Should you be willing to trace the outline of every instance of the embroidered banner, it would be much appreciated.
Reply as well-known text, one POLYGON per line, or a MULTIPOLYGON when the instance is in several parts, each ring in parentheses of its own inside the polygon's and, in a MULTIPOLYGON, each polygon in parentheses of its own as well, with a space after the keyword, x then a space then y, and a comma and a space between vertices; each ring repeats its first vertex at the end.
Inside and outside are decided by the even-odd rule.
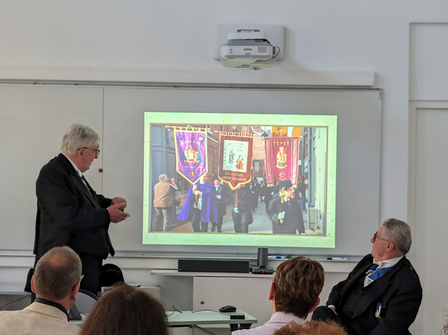
POLYGON ((224 135, 220 134, 220 153, 219 178, 220 179, 228 184, 232 190, 236 189, 239 184, 247 184, 251 179, 251 169, 252 159, 253 139, 252 137, 229 135, 224 135))
POLYGON ((298 171, 299 137, 265 137, 265 147, 266 169, 266 177, 268 186, 274 186, 274 181, 278 182, 284 180, 290 180, 293 185, 297 185, 298 171))
POLYGON ((207 160, 207 136, 205 131, 183 131, 175 129, 176 162, 177 161, 176 171, 185 178, 192 184, 199 180, 202 175, 206 173, 208 169, 207 160))

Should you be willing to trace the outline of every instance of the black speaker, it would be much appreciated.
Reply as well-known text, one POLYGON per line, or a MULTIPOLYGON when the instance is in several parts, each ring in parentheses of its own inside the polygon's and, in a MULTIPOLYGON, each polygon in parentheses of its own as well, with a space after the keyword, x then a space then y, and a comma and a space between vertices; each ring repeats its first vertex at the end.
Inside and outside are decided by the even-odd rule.
POLYGON ((242 273, 249 273, 249 260, 214 260, 192 259, 178 259, 178 272, 219 272, 242 273))
POLYGON ((252 268, 252 273, 257 274, 270 274, 275 273, 273 269, 267 266, 268 262, 268 248, 258 248, 257 262, 257 266, 252 268))
POLYGON ((258 248, 257 266, 262 267, 266 267, 268 263, 268 248, 258 248))

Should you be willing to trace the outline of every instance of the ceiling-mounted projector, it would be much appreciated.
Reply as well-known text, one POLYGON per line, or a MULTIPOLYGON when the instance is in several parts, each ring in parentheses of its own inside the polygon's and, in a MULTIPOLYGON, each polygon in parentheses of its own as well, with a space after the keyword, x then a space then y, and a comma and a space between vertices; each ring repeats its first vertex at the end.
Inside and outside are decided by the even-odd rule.
POLYGON ((255 69, 271 67, 275 63, 275 59, 281 50, 278 46, 274 46, 267 40, 267 34, 257 29, 240 29, 235 33, 229 33, 227 43, 221 46, 221 62, 225 67, 238 68, 251 68, 255 69))

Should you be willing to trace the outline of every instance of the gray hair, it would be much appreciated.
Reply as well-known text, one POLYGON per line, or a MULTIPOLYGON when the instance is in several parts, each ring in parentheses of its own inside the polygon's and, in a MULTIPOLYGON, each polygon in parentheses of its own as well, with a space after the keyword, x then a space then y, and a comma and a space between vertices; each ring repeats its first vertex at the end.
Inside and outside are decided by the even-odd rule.
POLYGON ((60 300, 68 296, 76 284, 80 281, 82 272, 82 264, 79 256, 69 247, 65 246, 63 247, 56 247, 51 249, 41 257, 37 263, 34 274, 33 282, 36 295, 53 300, 60 300))
POLYGON ((95 131, 88 127, 80 124, 72 124, 66 131, 63 137, 61 144, 61 150, 68 153, 68 154, 73 155, 81 148, 90 146, 98 144, 100 141, 100 137, 95 131))
POLYGON ((164 181, 167 177, 167 175, 165 174, 160 174, 158 178, 160 182, 164 181))
POLYGON ((387 239, 393 242, 398 251, 402 253, 403 255, 407 253, 410 249, 412 242, 411 230, 408 224, 403 221, 391 218, 386 220, 382 222, 383 227, 384 225, 383 238, 387 239))
POLYGON ((443 319, 444 323, 443 324, 442 335, 448 335, 448 304, 446 304, 443 313, 443 319))

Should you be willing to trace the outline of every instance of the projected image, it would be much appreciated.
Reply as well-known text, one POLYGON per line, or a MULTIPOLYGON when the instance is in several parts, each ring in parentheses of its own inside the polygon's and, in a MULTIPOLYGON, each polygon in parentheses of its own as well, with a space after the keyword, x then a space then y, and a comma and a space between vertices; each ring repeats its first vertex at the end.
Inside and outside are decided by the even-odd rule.
POLYGON ((335 215, 336 147, 336 116, 243 114, 193 113, 166 113, 146 112, 145 117, 145 169, 143 240, 146 244, 279 246, 334 247, 335 215))

